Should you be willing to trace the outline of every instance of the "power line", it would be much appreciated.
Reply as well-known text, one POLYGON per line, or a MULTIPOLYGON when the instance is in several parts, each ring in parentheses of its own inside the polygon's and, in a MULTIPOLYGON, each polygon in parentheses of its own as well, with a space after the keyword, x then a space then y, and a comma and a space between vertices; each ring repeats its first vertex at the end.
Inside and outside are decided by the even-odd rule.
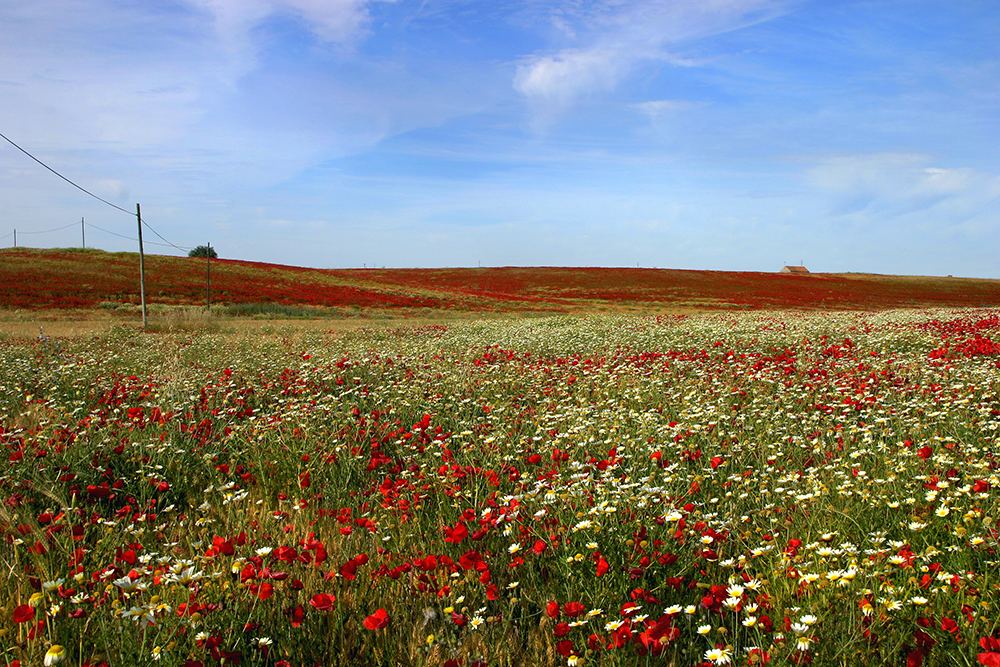
MULTIPOLYGON (((103 228, 88 222, 85 225, 98 231, 129 241, 137 242, 138 240, 136 237, 132 237, 109 230, 103 228)), ((164 247, 178 247, 156 242, 145 241, 144 245, 154 245, 164 247)))
POLYGON ((75 222, 61 227, 35 231, 21 231, 22 234, 42 234, 65 230, 71 227, 75 227, 78 224, 75 222))
MULTIPOLYGON (((155 229, 144 220, 142 220, 142 224, 151 231, 162 240, 169 246, 173 247, 178 250, 185 252, 192 249, 179 246, 171 242, 164 237, 155 229)), ((156 245, 162 245, 161 243, 156 245)))
MULTIPOLYGON (((126 240, 136 242, 137 238, 121 234, 98 226, 91 223, 85 223, 85 226, 110 235, 126 240)), ((74 227, 79 223, 74 223, 61 227, 44 230, 32 231, 21 231, 20 234, 42 234, 65 230, 74 227)), ((183 249, 169 242, 162 243, 146 241, 146 245, 153 245, 163 247, 173 247, 179 249, 183 249)), ((9 232, 0 236, 0 239, 5 239, 12 236, 14 232, 9 232)))
POLYGON ((137 238, 128 236, 109 230, 103 228, 88 222, 89 223, 85 223, 86 226, 97 230, 107 234, 131 241, 137 241, 137 238))
POLYGON ((0 138, 2 138, 20 151, 49 171, 79 190, 100 201, 130 216, 135 214, 97 195, 76 183, 60 173, 26 150, 2 133, 0 133, 0 138))
MULTIPOLYGON (((119 206, 99 196, 79 185, 56 170, 26 150, 2 133, 0 133, 0 138, 2 138, 21 152, 46 169, 79 190, 115 209, 130 216, 134 216, 134 213, 119 206)), ((166 238, 144 220, 142 220, 142 224, 144 225, 164 242, 164 244, 154 243, 151 244, 167 247, 172 247, 183 252, 190 250, 190 248, 186 248, 173 243, 166 238)), ((35 233, 45 233, 43 232, 26 232, 30 234, 35 233)), ((100 230, 109 233, 105 230, 100 230)))

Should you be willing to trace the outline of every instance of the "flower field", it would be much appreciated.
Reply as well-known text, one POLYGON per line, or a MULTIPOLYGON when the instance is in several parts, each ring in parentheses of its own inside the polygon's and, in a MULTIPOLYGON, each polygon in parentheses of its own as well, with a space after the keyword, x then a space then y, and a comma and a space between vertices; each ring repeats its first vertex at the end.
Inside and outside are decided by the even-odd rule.
POLYGON ((998 551, 1000 400, 1000 312, 982 309, 821 313, 763 311, 675 316, 556 316, 336 333, 138 335, 122 327, 92 338, 22 341, 0 339, 0 563, 0 664, 19 665, 844 665, 1000 665, 1000 557, 998 551))
MULTIPOLYGON (((666 307, 691 310, 722 309, 879 309, 925 307, 1000 307, 1000 280, 852 274, 791 275, 778 273, 617 268, 517 267, 432 269, 317 269, 235 260, 214 260, 211 265, 211 291, 213 304, 272 304, 308 306, 349 315, 435 316, 444 313, 592 313, 596 311, 659 312, 666 307)), ((48 250, 18 248, 0 250, 0 309, 52 310, 89 309, 102 305, 138 304, 138 255, 78 249, 48 250)), ((203 259, 157 255, 146 255, 146 292, 150 302, 158 306, 203 305, 206 299, 208 267, 203 259)))

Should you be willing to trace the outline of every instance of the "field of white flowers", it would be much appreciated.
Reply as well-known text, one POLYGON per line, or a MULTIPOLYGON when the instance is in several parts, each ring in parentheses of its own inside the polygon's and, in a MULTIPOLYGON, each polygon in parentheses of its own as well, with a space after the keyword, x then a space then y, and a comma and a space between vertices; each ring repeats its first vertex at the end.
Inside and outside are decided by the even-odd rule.
POLYGON ((91 338, 0 342, 0 630, 0 665, 620 665, 1000 665, 1000 558, 997 553, 1000 422, 1000 315, 995 311, 892 311, 877 313, 722 313, 680 317, 553 317, 329 334, 137 334, 124 328, 91 338))

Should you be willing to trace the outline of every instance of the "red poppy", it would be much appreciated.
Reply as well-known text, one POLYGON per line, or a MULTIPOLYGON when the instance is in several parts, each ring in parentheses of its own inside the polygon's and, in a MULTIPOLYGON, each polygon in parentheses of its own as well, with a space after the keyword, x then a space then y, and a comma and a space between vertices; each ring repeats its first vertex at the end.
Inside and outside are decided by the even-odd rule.
POLYGON ((389 625, 390 619, 389 615, 384 608, 380 608, 367 617, 364 622, 364 627, 369 630, 374 631, 383 629, 389 625))
POLYGON ((459 523, 453 528, 446 525, 443 530, 445 535, 445 542, 449 543, 458 544, 462 542, 469 534, 468 530, 463 523, 459 523))
POLYGON ((273 553, 275 559, 288 563, 294 561, 297 557, 297 551, 292 547, 283 545, 278 547, 273 553))
POLYGON ((312 597, 309 604, 316 609, 323 612, 329 611, 333 608, 336 597, 335 595, 327 593, 318 593, 312 597))
POLYGON ((273 585, 269 582, 264 582, 257 588, 256 593, 257 597, 261 600, 266 600, 270 598, 273 594, 273 585))
POLYGON ((28 605, 19 605, 14 609, 13 616, 14 623, 25 623, 35 619, 35 609, 28 605))
POLYGON ((645 650, 654 655, 658 655, 665 651, 668 645, 679 637, 681 631, 674 626, 671 617, 664 615, 655 621, 651 620, 646 620, 646 629, 639 636, 639 641, 645 650))
POLYGON ((906 658, 906 667, 922 667, 926 654, 926 649, 919 647, 908 651, 906 658))
POLYGON ((368 562, 369 558, 367 554, 359 554, 340 567, 339 570, 340 575, 349 581, 356 579, 357 573, 357 569, 368 562))

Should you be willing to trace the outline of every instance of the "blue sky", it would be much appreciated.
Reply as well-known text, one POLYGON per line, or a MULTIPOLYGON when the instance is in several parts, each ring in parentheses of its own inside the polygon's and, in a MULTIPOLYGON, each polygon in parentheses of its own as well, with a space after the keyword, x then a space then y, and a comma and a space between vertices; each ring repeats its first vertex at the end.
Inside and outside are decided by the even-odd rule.
MULTIPOLYGON (((102 197, 131 209, 138 200, 149 222, 181 246, 212 242, 223 256, 315 266, 606 265, 770 271, 803 259, 813 270, 1000 277, 1000 9, 995 1, 569 0, 564 2, 429 0, 37 0, 0 2, 0 130, 102 197)), ((135 222, 70 188, 9 147, 0 146, 0 238, 16 225, 21 245, 76 245, 77 231, 30 235, 85 217, 94 224, 129 236, 135 222)), ((133 243, 92 230, 87 242, 111 250, 131 249, 133 243)))

